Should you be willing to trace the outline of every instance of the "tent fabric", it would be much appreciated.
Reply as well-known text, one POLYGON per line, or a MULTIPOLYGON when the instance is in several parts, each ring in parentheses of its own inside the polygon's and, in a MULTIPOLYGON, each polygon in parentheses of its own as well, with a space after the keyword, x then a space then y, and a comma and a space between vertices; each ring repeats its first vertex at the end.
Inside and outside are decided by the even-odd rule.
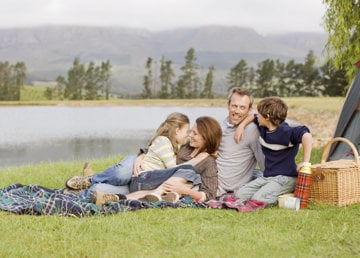
MULTIPOLYGON (((359 68, 352 84, 347 93, 339 118, 337 126, 335 132, 334 137, 342 137, 347 139, 353 143, 358 152, 360 148, 360 70, 359 68)), ((328 156, 328 160, 349 159, 353 159, 354 157, 351 148, 346 143, 342 142, 337 142, 332 145, 328 156)), ((360 61, 356 63, 356 66, 360 67, 360 61)))

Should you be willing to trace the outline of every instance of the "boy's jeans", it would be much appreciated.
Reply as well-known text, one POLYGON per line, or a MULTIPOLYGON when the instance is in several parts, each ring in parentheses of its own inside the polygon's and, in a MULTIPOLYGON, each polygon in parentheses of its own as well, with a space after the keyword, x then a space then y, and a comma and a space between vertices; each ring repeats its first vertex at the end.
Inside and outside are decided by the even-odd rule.
POLYGON ((260 176, 254 180, 248 183, 239 189, 234 192, 236 197, 244 201, 250 199, 259 201, 264 202, 268 204, 275 204, 277 201, 279 195, 294 192, 297 180, 297 177, 292 177, 280 175, 273 177, 268 177, 260 176))

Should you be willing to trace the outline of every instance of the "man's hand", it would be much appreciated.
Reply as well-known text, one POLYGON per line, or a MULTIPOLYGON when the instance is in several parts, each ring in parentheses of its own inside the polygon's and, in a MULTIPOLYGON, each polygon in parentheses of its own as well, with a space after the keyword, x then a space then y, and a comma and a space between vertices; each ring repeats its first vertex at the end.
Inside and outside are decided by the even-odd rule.
POLYGON ((162 184, 162 188, 167 192, 176 192, 179 194, 180 194, 184 195, 188 193, 188 190, 192 188, 192 184, 185 184, 183 183, 171 182, 168 181, 162 184))

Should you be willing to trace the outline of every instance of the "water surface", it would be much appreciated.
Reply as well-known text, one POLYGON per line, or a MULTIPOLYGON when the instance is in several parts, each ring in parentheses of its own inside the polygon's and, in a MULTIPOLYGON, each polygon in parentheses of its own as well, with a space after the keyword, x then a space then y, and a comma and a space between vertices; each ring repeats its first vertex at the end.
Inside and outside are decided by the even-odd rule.
POLYGON ((129 107, 123 106, 81 107, 53 106, 18 106, 14 107, 0 107, 1 122, 0 127, 0 167, 28 164, 34 164, 44 161, 62 161, 83 160, 106 157, 113 155, 122 154, 136 153, 140 147, 146 146, 148 141, 152 136, 159 125, 171 112, 181 112, 188 115, 192 124, 197 117, 205 115, 211 116, 221 122, 227 114, 226 108, 197 107, 129 107))

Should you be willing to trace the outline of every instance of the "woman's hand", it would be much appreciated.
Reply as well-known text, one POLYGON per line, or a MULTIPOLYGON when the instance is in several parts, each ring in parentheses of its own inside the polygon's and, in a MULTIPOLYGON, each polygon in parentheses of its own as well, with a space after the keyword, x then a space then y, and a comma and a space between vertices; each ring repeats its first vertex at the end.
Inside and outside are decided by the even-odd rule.
POLYGON ((133 170, 133 177, 137 177, 142 170, 141 164, 143 159, 145 155, 146 154, 140 154, 136 159, 134 163, 133 170))
POLYGON ((195 156, 196 161, 197 159, 198 161, 199 162, 208 157, 210 154, 206 152, 202 152, 198 154, 195 156))

